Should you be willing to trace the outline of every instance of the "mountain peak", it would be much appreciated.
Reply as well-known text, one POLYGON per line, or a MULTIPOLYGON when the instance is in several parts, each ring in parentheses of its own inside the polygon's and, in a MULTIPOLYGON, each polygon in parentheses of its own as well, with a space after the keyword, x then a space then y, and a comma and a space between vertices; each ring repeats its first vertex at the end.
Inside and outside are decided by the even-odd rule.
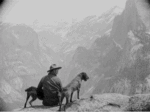
POLYGON ((115 6, 111 8, 107 10, 107 11, 102 14, 102 15, 105 14, 109 14, 113 13, 117 14, 121 14, 123 10, 124 9, 118 6, 115 6))

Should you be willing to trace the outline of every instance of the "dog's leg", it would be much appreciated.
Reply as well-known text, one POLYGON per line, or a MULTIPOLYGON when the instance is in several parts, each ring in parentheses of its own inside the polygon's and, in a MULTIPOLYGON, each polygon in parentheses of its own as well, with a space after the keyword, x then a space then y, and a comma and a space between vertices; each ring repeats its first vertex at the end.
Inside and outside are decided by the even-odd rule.
POLYGON ((26 101, 24 105, 24 108, 26 108, 26 105, 28 100, 30 96, 30 94, 28 92, 27 95, 26 101))
POLYGON ((61 101, 62 103, 65 96, 63 95, 61 98, 61 101))
POLYGON ((79 96, 80 89, 77 89, 77 98, 80 99, 79 96))
POLYGON ((70 95, 66 95, 66 104, 64 106, 64 112, 66 109, 67 104, 70 102, 70 95))
POLYGON ((70 98, 70 102, 72 102, 73 93, 72 91, 70 98))
POLYGON ((68 103, 68 97, 66 95, 66 104, 64 106, 64 112, 66 110, 66 106, 68 103))
POLYGON ((61 108, 64 97, 64 95, 60 95, 62 96, 59 96, 59 110, 57 111, 61 111, 61 108))
POLYGON ((32 100, 28 103, 31 105, 32 108, 32 102, 36 100, 38 98, 34 96, 32 96, 32 100))

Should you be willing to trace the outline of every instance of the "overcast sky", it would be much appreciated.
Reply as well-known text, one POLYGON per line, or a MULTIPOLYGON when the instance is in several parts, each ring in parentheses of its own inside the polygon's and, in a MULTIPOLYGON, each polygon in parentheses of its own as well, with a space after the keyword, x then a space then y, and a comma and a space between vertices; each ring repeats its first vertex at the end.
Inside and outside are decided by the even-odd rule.
POLYGON ((62 19, 68 21, 73 19, 71 18, 75 18, 79 19, 89 15, 98 14, 100 15, 103 11, 104 12, 112 7, 117 5, 118 6, 122 8, 124 8, 126 0, 8 0, 8 2, 5 6, 3 12, 2 20, 6 22, 19 23, 33 24, 33 22, 38 22, 42 24, 50 24, 55 21, 62 19))

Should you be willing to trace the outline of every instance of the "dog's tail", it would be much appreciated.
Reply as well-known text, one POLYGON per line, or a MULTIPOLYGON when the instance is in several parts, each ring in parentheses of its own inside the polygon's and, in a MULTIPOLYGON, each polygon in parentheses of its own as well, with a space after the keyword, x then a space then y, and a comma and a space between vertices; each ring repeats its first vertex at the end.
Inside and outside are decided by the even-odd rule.
POLYGON ((25 92, 36 90, 36 89, 37 88, 32 86, 26 89, 25 88, 25 92))

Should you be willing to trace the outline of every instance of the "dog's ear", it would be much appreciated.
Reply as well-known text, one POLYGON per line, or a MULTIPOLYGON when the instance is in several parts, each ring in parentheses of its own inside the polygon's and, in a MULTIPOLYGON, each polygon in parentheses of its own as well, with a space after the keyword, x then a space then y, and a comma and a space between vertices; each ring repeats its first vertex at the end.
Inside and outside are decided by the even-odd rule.
POLYGON ((86 73, 82 72, 80 74, 81 79, 84 80, 85 80, 85 74, 86 73))
POLYGON ((88 76, 85 72, 81 73, 84 74, 82 76, 84 81, 86 81, 90 78, 88 76))

